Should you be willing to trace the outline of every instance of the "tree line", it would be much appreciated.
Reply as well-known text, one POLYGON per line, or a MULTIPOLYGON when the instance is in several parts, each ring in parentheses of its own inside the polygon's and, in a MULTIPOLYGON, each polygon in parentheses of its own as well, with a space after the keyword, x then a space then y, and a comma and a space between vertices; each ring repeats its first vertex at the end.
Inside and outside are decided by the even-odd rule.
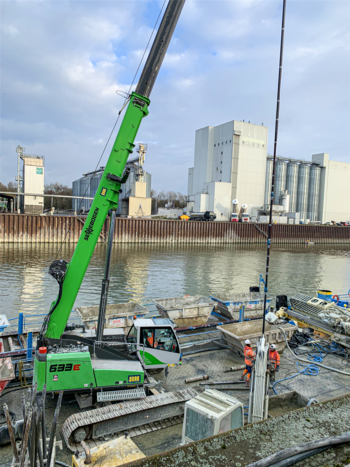
MULTIPOLYGON (((56 182, 44 186, 44 193, 49 195, 51 194, 53 195, 72 196, 72 189, 65 185, 56 182)), ((53 204, 56 210, 68 210, 72 209, 72 198, 52 198, 53 204)), ((10 182, 6 185, 0 182, 0 192, 17 192, 17 183, 13 182, 10 182)), ((51 209, 51 199, 48 197, 44 197, 44 209, 51 209)))
POLYGON ((180 192, 170 191, 166 191, 162 190, 158 192, 151 190, 151 197, 157 201, 157 207, 166 207, 164 206, 175 208, 182 208, 186 206, 187 201, 187 197, 180 192))
MULTIPOLYGON (((186 196, 179 192, 161 190, 158 192, 151 190, 151 195, 152 199, 156 200, 157 207, 163 207, 182 208, 186 206, 187 198, 186 196)), ((50 195, 63 195, 72 196, 72 188, 56 182, 45 185, 44 193, 50 195)), ((68 198, 53 198, 53 206, 58 210, 68 210, 72 209, 72 199, 68 198)), ((0 192, 17 192, 17 183, 13 182, 10 182, 6 185, 0 182, 0 192)), ((51 199, 48 197, 44 197, 44 209, 49 209, 51 206, 51 199)))

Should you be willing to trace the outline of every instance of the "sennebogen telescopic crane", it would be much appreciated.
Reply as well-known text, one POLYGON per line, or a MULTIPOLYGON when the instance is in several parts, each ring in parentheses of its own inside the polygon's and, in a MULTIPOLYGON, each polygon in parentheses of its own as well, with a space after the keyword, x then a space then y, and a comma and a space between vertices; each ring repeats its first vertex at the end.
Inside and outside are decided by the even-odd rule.
POLYGON ((70 332, 67 323, 72 309, 107 215, 112 210, 111 224, 106 271, 110 260, 110 250, 113 239, 115 212, 118 202, 121 185, 128 178, 125 168, 128 157, 133 151, 135 138, 142 120, 148 113, 150 95, 184 4, 185 0, 169 0, 168 4, 136 89, 129 97, 128 105, 83 229, 70 263, 61 260, 53 261, 48 272, 57 280, 59 286, 58 297, 52 304, 41 330, 35 355, 34 380, 40 392, 46 384, 46 391, 68 390, 80 393, 87 390, 91 394, 114 390, 123 390, 123 398, 127 398, 131 387, 143 390, 145 370, 165 368, 168 364, 178 364, 181 358, 179 343, 170 320, 160 319, 144 319, 136 320, 128 335, 119 342, 117 338, 109 345, 104 342, 104 317, 108 288, 108 272, 103 280, 98 328, 95 336, 84 333, 70 332))

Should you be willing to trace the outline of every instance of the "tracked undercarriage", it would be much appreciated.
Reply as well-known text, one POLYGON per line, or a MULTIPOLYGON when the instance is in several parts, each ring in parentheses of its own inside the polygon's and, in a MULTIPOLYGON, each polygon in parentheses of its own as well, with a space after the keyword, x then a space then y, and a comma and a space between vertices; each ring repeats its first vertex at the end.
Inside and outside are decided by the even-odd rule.
POLYGON ((62 428, 62 433, 68 447, 71 451, 75 452, 83 440, 95 440, 123 431, 129 430, 147 424, 172 418, 183 414, 183 410, 185 402, 198 395, 200 391, 196 389, 191 388, 182 390, 150 396, 144 399, 118 403, 97 409, 72 415, 65 422, 62 428))

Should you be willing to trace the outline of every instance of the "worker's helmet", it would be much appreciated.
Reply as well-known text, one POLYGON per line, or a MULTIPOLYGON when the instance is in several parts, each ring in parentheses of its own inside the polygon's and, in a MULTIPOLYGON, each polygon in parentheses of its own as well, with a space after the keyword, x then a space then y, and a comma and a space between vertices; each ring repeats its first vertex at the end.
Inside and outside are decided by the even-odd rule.
POLYGON ((275 344, 271 344, 270 347, 271 350, 276 350, 276 345, 275 344))
POLYGON ((250 345, 251 343, 252 342, 248 339, 246 339, 245 342, 246 345, 250 345))

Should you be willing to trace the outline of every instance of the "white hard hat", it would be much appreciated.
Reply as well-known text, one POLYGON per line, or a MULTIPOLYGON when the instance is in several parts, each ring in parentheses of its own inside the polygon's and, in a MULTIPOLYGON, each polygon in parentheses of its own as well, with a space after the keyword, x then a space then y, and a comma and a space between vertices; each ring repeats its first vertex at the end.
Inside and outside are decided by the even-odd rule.
POLYGON ((248 339, 246 339, 245 342, 245 344, 251 344, 251 341, 248 339))
POLYGON ((275 344, 271 344, 270 346, 270 350, 271 349, 275 350, 276 349, 276 345, 275 344))

